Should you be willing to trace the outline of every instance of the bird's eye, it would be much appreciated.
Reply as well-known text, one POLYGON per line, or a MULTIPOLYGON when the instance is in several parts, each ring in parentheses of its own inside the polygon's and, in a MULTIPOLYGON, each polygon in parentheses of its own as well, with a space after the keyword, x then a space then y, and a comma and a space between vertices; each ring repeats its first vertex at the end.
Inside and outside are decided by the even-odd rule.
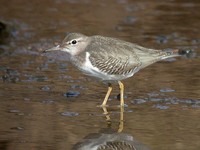
POLYGON ((70 43, 75 44, 78 42, 75 40, 74 40, 70 43))

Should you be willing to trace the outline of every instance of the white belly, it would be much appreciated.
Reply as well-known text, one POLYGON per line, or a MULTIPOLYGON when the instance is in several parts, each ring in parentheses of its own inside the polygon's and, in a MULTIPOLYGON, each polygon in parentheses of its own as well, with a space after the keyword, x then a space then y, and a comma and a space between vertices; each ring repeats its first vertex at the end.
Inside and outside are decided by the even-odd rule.
POLYGON ((130 77, 134 75, 134 73, 129 73, 125 75, 121 74, 123 75, 108 74, 99 70, 98 68, 93 66, 90 61, 89 58, 90 55, 87 51, 86 53, 86 60, 84 64, 80 67, 80 70, 84 72, 86 75, 93 76, 99 78, 103 80, 117 80, 117 81, 125 79, 130 77))

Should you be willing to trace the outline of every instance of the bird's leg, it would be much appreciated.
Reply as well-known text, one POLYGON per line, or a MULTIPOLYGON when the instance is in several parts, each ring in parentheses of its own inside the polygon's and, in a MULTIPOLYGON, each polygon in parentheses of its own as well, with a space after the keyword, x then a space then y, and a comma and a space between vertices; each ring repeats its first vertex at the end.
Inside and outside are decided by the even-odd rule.
POLYGON ((108 112, 106 107, 102 107, 103 111, 104 116, 105 115, 107 123, 107 126, 110 127, 111 125, 111 121, 110 114, 108 112))
POLYGON ((124 86, 122 82, 120 81, 118 81, 120 92, 120 105, 121 107, 124 106, 124 86))
POLYGON ((118 133, 122 132, 124 125, 124 107, 120 107, 120 120, 119 124, 118 133))
POLYGON ((103 111, 103 113, 106 117, 106 120, 109 121, 110 121, 110 116, 108 112, 106 107, 102 107, 103 111))
POLYGON ((112 86, 111 83, 108 83, 108 90, 103 102, 101 106, 104 107, 105 107, 109 97, 112 90, 112 86))

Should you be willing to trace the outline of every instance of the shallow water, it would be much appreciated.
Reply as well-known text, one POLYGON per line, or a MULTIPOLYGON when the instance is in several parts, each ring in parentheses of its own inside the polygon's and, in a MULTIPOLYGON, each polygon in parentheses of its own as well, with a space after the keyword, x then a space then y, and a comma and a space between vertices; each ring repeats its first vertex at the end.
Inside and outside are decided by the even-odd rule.
MULTIPOLYGON (((200 150, 200 144, 200 73, 199 64, 200 32, 199 28, 200 24, 200 2, 195 0, 187 1, 172 0, 167 2, 143 1, 113 0, 108 1, 76 0, 34 1, 30 2, 25 0, 13 1, 1 0, 0 19, 6 21, 11 31, 10 37, 4 39, 0 46, 0 116, 1 120, 0 127, 0 150, 46 149, 76 149, 79 142, 88 142, 84 137, 91 135, 92 143, 104 134, 106 136, 123 137, 130 137, 134 139, 134 144, 139 145, 140 149, 167 150, 171 149, 178 150, 200 150), (103 110, 96 106, 101 104, 107 89, 107 85, 84 75, 70 64, 67 54, 56 53, 41 54, 42 50, 49 48, 60 42, 68 32, 80 32, 89 35, 97 34, 114 37, 139 44, 147 47, 160 49, 167 48, 189 48, 194 50, 196 57, 171 59, 154 64, 140 71, 133 77, 123 81, 125 85, 125 99, 126 107, 122 112, 118 106, 117 96, 119 91, 116 84, 109 100, 108 115, 105 115, 103 110), (122 133, 117 134, 119 126, 123 128, 122 133), (124 121, 120 122, 121 115, 123 114, 124 121)), ((104 141, 108 139, 103 137, 104 141)))

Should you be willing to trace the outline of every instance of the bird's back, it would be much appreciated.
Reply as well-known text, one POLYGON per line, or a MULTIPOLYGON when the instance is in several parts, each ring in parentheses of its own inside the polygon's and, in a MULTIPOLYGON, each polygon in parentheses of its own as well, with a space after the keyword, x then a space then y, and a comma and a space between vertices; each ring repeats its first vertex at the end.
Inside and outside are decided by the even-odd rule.
POLYGON ((143 68, 151 64, 164 58, 168 55, 167 53, 160 50, 157 50, 145 48, 136 44, 135 44, 117 39, 108 37, 98 36, 93 36, 91 41, 89 45, 86 47, 86 51, 91 54, 90 55, 90 59, 93 65, 105 71, 106 73, 111 74, 125 74, 134 70, 136 72, 142 68, 143 68))

